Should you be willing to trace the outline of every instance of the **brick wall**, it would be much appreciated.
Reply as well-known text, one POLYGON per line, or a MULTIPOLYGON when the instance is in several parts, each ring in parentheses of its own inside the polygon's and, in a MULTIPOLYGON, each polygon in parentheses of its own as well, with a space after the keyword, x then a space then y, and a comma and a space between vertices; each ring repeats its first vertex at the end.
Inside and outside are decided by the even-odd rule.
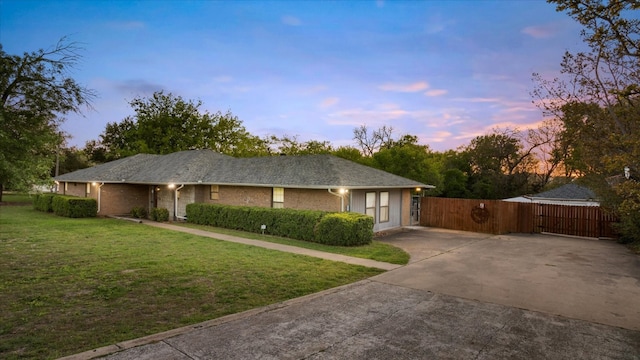
MULTIPOLYGON (((120 215, 129 214, 133 207, 143 207, 148 210, 149 206, 149 186, 145 185, 125 184, 106 184, 102 186, 100 196, 100 209, 99 216, 114 215, 120 215)), ((97 190, 97 186, 93 186, 91 190, 96 189, 91 195, 97 197, 97 190)))
MULTIPOLYGON (((219 186, 218 190, 218 199, 214 200, 210 199, 211 186, 207 185, 195 186, 193 197, 195 202, 206 203, 214 203, 230 205, 244 206, 272 207, 272 188, 268 187, 219 186)), ((340 198, 330 194, 326 190, 304 189, 295 189, 285 188, 284 203, 284 208, 301 209, 306 209, 330 211, 336 212, 340 210, 340 198)), ((345 198, 345 207, 349 199, 345 198)))
POLYGON ((401 225, 406 226, 411 225, 411 212, 412 198, 411 191, 407 189, 403 189, 401 195, 401 225))
MULTIPOLYGON (((292 189, 286 188, 284 198, 284 207, 287 208, 296 209, 319 210, 333 212, 339 212, 341 204, 340 198, 331 194, 325 189, 292 189)), ((348 196, 345 196, 344 205, 348 205, 348 196)))
POLYGON ((84 197, 86 197, 86 183, 61 183, 60 186, 58 193, 71 196, 84 197))

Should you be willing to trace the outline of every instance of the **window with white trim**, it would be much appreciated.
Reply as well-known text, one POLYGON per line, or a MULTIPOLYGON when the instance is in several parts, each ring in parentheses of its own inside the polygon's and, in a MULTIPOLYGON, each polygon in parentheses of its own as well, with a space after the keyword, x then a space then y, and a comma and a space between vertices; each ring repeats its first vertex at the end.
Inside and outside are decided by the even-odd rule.
POLYGON ((86 195, 89 195, 91 192, 91 183, 86 183, 86 195))
POLYGON ((389 192, 380 192, 380 222, 388 222, 389 220, 389 192))
POLYGON ((273 190, 272 203, 272 207, 275 208, 283 208, 284 206, 284 188, 275 188, 274 186, 273 190))
POLYGON ((376 193, 374 192, 367 192, 365 195, 365 214, 371 216, 374 220, 374 224, 376 221, 376 193))

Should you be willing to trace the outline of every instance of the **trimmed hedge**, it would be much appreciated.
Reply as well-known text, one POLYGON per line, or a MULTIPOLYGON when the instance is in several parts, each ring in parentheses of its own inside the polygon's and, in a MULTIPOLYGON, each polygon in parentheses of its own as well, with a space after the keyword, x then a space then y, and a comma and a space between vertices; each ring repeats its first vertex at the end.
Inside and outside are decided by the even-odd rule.
POLYGON ((332 213, 323 217, 317 227, 317 237, 316 242, 329 245, 353 246, 369 244, 372 240, 373 236, 373 218, 369 216, 357 213, 332 213))
POLYGON ((46 212, 53 212, 52 203, 54 197, 59 195, 55 194, 52 194, 48 193, 46 194, 36 194, 34 198, 33 203, 34 209, 39 211, 46 212))
POLYGON ((335 214, 321 211, 265 208, 259 207, 232 206, 215 204, 191 203, 186 208, 188 222, 199 224, 257 233, 262 232, 261 226, 266 225, 265 233, 272 235, 325 244, 347 246, 353 246, 371 243, 373 236, 373 219, 365 215, 353 213, 345 213, 335 214), (328 224, 321 225, 328 215, 328 224))
POLYGON ((143 219, 147 218, 147 212, 146 208, 142 207, 133 207, 131 211, 131 216, 135 218, 138 218, 143 219))
POLYGON ((151 220, 159 222, 165 222, 169 220, 169 213, 168 209, 164 208, 152 208, 149 215, 151 220))
POLYGON ((55 195, 52 200, 52 205, 53 213, 59 216, 74 218, 95 217, 97 216, 97 203, 95 199, 90 198, 70 197, 72 196, 55 195))

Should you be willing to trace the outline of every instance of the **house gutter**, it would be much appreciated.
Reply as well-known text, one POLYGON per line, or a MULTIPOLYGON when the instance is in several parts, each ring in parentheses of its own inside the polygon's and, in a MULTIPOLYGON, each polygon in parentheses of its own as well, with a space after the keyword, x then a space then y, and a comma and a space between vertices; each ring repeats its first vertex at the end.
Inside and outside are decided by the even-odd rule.
POLYGON ((339 197, 341 201, 341 205, 340 212, 344 212, 344 197, 346 193, 347 190, 345 190, 345 193, 339 193, 333 192, 331 188, 327 188, 328 192, 332 195, 339 197))
POLYGON ((101 189, 104 185, 106 183, 102 182, 98 187, 97 202, 97 213, 100 213, 101 205, 101 189))
POLYGON ((174 193, 174 220, 181 219, 183 220, 187 218, 184 217, 179 217, 177 216, 178 204, 178 191, 184 187, 186 185, 182 184, 179 187, 175 188, 174 193))

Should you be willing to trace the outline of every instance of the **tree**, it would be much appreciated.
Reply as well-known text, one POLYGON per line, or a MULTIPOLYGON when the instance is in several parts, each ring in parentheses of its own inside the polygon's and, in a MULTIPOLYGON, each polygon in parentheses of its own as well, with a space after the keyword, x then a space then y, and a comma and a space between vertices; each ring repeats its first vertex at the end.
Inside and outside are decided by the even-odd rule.
POLYGON ((491 134, 475 137, 468 146, 464 149, 470 165, 470 172, 469 179, 471 189, 475 197, 490 199, 501 199, 528 193, 529 174, 535 171, 536 162, 530 149, 525 151, 516 131, 507 129, 501 131, 497 129, 491 134))
POLYGON ((271 151, 271 153, 279 155, 300 155, 323 154, 329 154, 333 152, 333 147, 329 141, 322 141, 312 140, 305 142, 300 142, 297 138, 297 136, 292 136, 285 135, 279 138, 273 134, 269 139, 269 144, 271 151))
POLYGON ((406 135, 398 140, 390 143, 385 147, 373 154, 372 159, 372 166, 396 175, 402 176, 422 183, 436 186, 436 189, 431 191, 431 195, 436 195, 441 191, 442 183, 442 179, 430 154, 431 152, 428 146, 417 144, 417 137, 410 135, 406 135))
POLYGON ((599 197, 614 200, 605 202, 606 206, 619 214, 623 225, 623 236, 631 237, 640 242, 640 223, 629 215, 628 204, 640 203, 640 193, 632 186, 621 184, 611 186, 611 181, 604 181, 615 176, 620 177, 626 165, 636 175, 640 169, 638 158, 640 153, 640 20, 635 12, 640 8, 638 1, 608 0, 550 0, 559 11, 564 11, 584 26, 581 37, 590 50, 575 54, 566 52, 561 63, 562 77, 547 81, 538 76, 538 87, 532 94, 540 100, 545 113, 555 117, 562 125, 559 138, 563 146, 558 148, 565 151, 565 166, 592 180, 599 197), (612 190, 617 193, 617 197, 607 196, 612 190))
POLYGON ((185 101, 182 97, 160 91, 155 93, 149 98, 136 98, 129 102, 136 115, 124 118, 120 123, 108 123, 101 137, 100 144, 91 144, 93 150, 105 149, 106 157, 110 160, 139 153, 166 154, 178 151, 193 149, 209 149, 233 156, 268 155, 267 142, 252 135, 245 129, 240 120, 229 111, 225 114, 219 113, 200 112, 202 102, 185 101))
POLYGON ((72 146, 73 147, 67 147, 61 148, 58 152, 55 166, 51 169, 51 173, 54 177, 58 174, 63 174, 90 167, 93 165, 90 161, 85 151, 84 151, 72 146))
POLYGON ((364 156, 369 157, 379 150, 384 147, 388 147, 393 143, 393 139, 392 135, 393 129, 392 127, 383 126, 377 130, 375 130, 370 133, 365 124, 353 130, 354 135, 353 139, 355 140, 357 145, 361 150, 364 156))
POLYGON ((58 146, 63 142, 63 137, 59 130, 59 125, 63 122, 65 114, 73 112, 79 113, 83 105, 90 106, 91 99, 95 96, 93 91, 83 87, 67 75, 80 59, 78 44, 62 39, 53 47, 47 50, 41 49, 21 56, 6 54, 0 44, 0 149, 0 202, 4 188, 27 190, 33 185, 47 182, 58 146))

